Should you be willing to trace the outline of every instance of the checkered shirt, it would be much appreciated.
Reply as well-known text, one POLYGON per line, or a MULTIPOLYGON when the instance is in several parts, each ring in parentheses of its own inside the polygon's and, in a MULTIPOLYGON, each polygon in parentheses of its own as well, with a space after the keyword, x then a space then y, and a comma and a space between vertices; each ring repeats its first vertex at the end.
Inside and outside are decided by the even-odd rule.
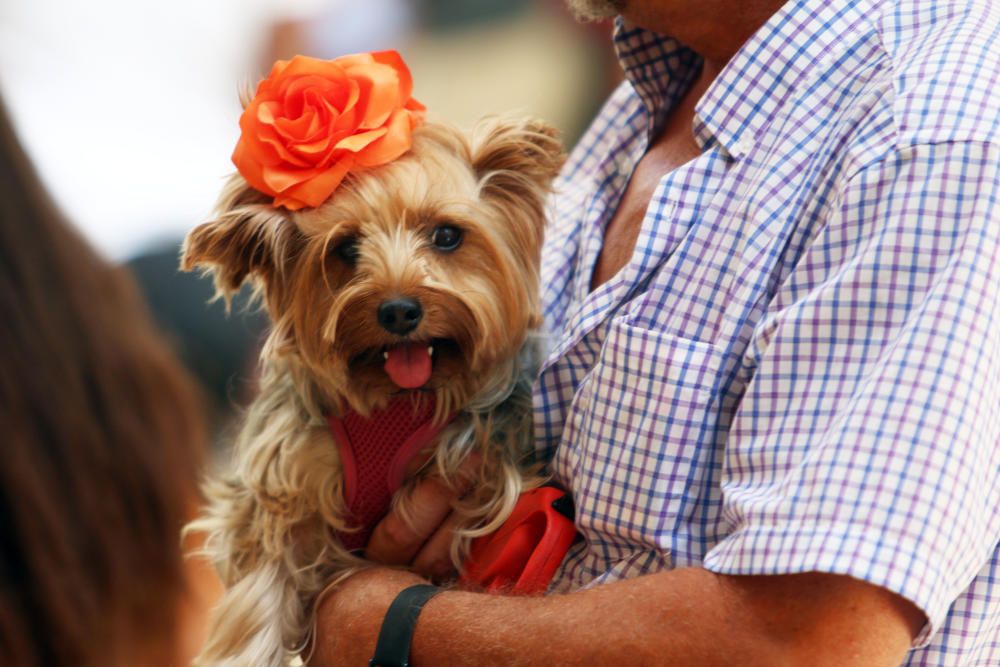
POLYGON ((572 491, 584 540, 569 552, 552 590, 569 590, 673 567, 701 566, 717 573, 771 575, 816 571, 849 575, 898 593, 919 606, 929 619, 908 656, 907 665, 1000 665, 1000 60, 1000 5, 993 0, 791 0, 743 46, 699 102, 694 125, 701 156, 662 177, 650 201, 630 264, 593 292, 589 286, 604 232, 638 159, 700 69, 699 57, 672 39, 618 23, 615 40, 626 77, 574 151, 559 181, 544 255, 543 292, 551 348, 535 389, 537 446, 557 480, 572 491))

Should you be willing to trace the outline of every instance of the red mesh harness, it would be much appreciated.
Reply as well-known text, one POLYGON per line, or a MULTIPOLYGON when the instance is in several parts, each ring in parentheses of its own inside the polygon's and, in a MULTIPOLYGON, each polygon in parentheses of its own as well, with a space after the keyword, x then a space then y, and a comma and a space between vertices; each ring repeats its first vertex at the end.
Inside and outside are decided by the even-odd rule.
POLYGON ((427 394, 422 401, 415 401, 413 394, 403 394, 391 400, 386 408, 365 418, 352 411, 341 417, 329 416, 328 421, 330 431, 338 449, 343 468, 345 501, 360 531, 338 534, 345 547, 352 551, 364 548, 375 525, 387 513, 393 496, 401 485, 408 465, 417 454, 431 443, 454 417, 450 416, 444 423, 434 424, 433 419, 435 404, 433 394, 427 394))

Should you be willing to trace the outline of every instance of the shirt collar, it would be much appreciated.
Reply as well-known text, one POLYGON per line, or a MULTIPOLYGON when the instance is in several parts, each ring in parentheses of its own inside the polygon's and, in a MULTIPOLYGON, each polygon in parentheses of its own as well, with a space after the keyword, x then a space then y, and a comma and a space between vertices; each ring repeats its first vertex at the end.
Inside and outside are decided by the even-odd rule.
MULTIPOLYGON (((872 22, 872 10, 883 0, 790 0, 753 35, 723 69, 696 106, 694 126, 695 138, 703 150, 717 143, 736 159, 742 159, 754 145, 756 138, 794 91, 817 71, 831 68, 836 54, 843 51, 848 36, 858 30, 858 25, 872 22)), ((619 16, 616 22, 615 43, 625 74, 651 115, 651 127, 673 107, 700 69, 701 58, 674 39, 642 28, 628 27, 619 16)))
POLYGON ((648 130, 652 132, 680 99, 700 70, 701 58, 695 53, 675 39, 641 28, 628 26, 619 16, 615 22, 614 42, 616 51, 626 77, 641 100, 648 115, 648 130))

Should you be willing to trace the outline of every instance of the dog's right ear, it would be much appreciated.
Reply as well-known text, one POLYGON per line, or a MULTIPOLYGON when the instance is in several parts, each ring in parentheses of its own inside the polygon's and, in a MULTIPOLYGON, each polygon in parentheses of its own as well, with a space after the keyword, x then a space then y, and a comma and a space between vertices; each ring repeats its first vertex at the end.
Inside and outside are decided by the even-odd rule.
POLYGON ((187 272, 201 266, 213 273, 217 295, 228 301, 250 276, 260 278, 266 290, 274 287, 274 282, 285 273, 286 263, 301 239, 301 235, 285 210, 273 207, 269 197, 251 188, 239 174, 234 174, 226 184, 216 209, 216 218, 197 227, 188 234, 182 249, 181 269, 187 272))
POLYGON ((480 178, 484 194, 511 198, 515 201, 526 198, 531 199, 544 198, 566 158, 558 131, 544 122, 526 117, 511 116, 507 117, 489 117, 480 122, 474 129, 473 167, 480 178))

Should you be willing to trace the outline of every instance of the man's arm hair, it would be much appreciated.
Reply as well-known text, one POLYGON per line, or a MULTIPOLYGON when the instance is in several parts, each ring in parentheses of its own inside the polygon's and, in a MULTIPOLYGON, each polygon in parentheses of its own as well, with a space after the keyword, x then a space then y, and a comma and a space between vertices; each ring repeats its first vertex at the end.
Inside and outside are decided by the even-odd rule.
MULTIPOLYGON (((417 623, 410 661, 413 666, 578 665, 759 665, 769 667, 785 665, 886 667, 899 665, 926 618, 913 604, 889 591, 849 577, 818 573, 772 576, 724 576, 699 568, 681 568, 567 594, 544 597, 512 597, 456 591, 442 593, 428 603, 417 623)), ((320 667, 365 661, 381 620, 380 605, 371 605, 372 598, 392 599, 393 592, 376 590, 388 584, 376 571, 361 574, 338 601, 320 606, 317 651, 311 664, 320 667)), ((393 591, 401 585, 392 579, 393 591)))

